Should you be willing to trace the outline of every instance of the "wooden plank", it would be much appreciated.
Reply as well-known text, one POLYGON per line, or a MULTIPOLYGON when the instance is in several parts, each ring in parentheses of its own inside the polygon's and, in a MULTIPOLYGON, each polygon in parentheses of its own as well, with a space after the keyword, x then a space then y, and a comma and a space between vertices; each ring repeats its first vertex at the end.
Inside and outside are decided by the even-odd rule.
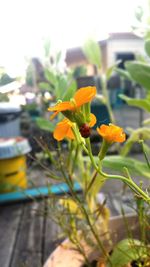
POLYGON ((116 206, 114 204, 115 194, 111 194, 107 193, 106 196, 106 206, 109 208, 111 217, 119 215, 118 209, 116 209, 116 206))
POLYGON ((13 256, 11 267, 19 267, 23 266, 28 267, 32 266, 33 267, 39 267, 41 266, 42 250, 43 227, 44 215, 43 217, 44 205, 44 201, 40 201, 42 202, 26 203, 24 207, 24 212, 20 226, 20 230, 17 237, 16 245, 14 253, 14 258, 13 256))
POLYGON ((134 209, 133 209, 135 206, 132 200, 131 202, 131 200, 133 197, 131 193, 126 193, 125 195, 121 196, 121 194, 118 193, 114 194, 110 194, 110 196, 111 202, 115 209, 118 215, 121 215, 121 210, 122 208, 125 214, 134 213, 134 209))
MULTIPOLYGON (((62 239, 59 238, 59 234, 61 233, 61 229, 57 226, 57 224, 53 222, 49 215, 45 218, 45 231, 43 247, 43 258, 42 263, 44 264, 45 260, 46 261, 49 256, 57 246, 59 244, 62 242, 62 239)), ((46 201, 46 202, 48 206, 48 201, 46 201)))
POLYGON ((19 226, 21 219, 23 209, 23 205, 22 204, 18 204, 13 206, 3 207, 0 208, 0 266, 5 267, 6 267, 10 266, 11 258, 12 258, 13 250, 15 245, 17 233, 19 228, 19 226))

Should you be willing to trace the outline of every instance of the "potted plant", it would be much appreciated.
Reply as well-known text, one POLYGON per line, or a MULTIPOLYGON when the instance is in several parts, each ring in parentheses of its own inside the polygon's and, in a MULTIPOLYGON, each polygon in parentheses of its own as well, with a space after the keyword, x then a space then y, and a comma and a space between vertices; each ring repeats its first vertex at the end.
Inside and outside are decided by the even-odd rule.
MULTIPOLYGON (((62 160, 63 155, 61 154, 60 143, 58 151, 60 158, 54 158, 53 163, 59 166, 61 173, 57 175, 51 175, 51 178, 59 181, 63 179, 69 188, 69 192, 52 201, 54 196, 50 195, 51 214, 56 223, 58 223, 61 228, 72 244, 64 243, 56 252, 56 258, 53 253, 51 258, 45 265, 45 267, 56 266, 78 267, 79 266, 112 266, 116 267, 129 266, 130 262, 135 263, 133 266, 149 266, 149 245, 147 244, 146 231, 149 227, 147 207, 149 208, 150 198, 147 190, 143 190, 142 187, 137 185, 131 177, 128 167, 129 159, 124 159, 123 166, 123 174, 113 174, 104 172, 103 167, 107 152, 112 144, 116 142, 121 143, 125 142, 126 136, 122 128, 113 124, 102 125, 96 129, 101 138, 102 142, 97 156, 93 156, 90 140, 91 129, 96 122, 96 117, 90 113, 90 104, 96 94, 96 88, 91 86, 78 89, 70 101, 59 101, 56 105, 49 108, 49 111, 53 113, 50 118, 52 119, 60 113, 65 117, 56 125, 53 135, 55 139, 59 142, 66 138, 70 140, 70 148, 69 153, 66 157, 64 163, 62 160), (121 181, 134 192, 138 209, 137 215, 136 219, 132 217, 125 221, 126 223, 129 235, 123 240, 114 247, 115 243, 125 237, 118 234, 118 239, 114 241, 114 233, 109 229, 114 229, 122 235, 124 228, 120 218, 114 221, 110 221, 109 211, 104 204, 97 201, 97 193, 104 183, 110 179, 115 181, 117 180, 121 181), (69 258, 70 263, 66 263, 64 254, 61 248, 63 247, 65 251, 77 251, 80 253, 78 265, 73 265, 74 255, 69 258), (74 182, 78 181, 82 190, 81 196, 74 190, 74 182), (137 240, 133 234, 139 231, 140 226, 141 235, 141 239, 137 240), (67 174, 65 167, 69 161, 69 171, 67 174), (96 265, 93 265, 93 254, 97 260, 96 265), (139 220, 139 224, 134 229, 135 222, 139 220), (58 253, 60 256, 56 263, 53 258, 58 259, 58 253), (84 263, 82 264, 80 259, 84 259, 84 263), (120 257, 121 261, 117 261, 120 257)), ((150 168, 147 165, 147 170, 150 168)))

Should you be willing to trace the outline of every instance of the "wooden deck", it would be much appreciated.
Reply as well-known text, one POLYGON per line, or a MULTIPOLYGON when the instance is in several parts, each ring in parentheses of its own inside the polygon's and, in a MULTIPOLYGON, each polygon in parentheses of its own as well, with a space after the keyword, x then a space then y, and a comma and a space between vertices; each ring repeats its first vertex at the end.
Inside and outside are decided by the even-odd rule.
MULTIPOLYGON (((47 210, 47 199, 46 199, 15 204, 4 205, 0 207, 0 267, 41 267, 50 254, 55 248, 60 241, 57 238, 58 228, 50 219, 45 216, 41 216, 41 213, 47 210)), ((116 194, 113 193, 113 195, 109 194, 106 195, 107 200, 107 204, 111 211, 111 215, 114 216, 119 214, 120 198, 118 193, 116 194)), ((129 199, 127 196, 124 201, 125 212, 132 212, 128 204, 129 199)))

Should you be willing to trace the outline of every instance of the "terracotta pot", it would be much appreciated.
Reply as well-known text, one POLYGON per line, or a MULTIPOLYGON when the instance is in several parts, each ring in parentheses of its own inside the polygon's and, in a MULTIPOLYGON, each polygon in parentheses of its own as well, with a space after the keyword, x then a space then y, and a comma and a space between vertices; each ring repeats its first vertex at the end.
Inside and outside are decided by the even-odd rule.
MULTIPOLYGON (((43 267, 82 267, 84 263, 84 259, 82 255, 74 249, 74 248, 70 241, 66 240, 61 244, 56 249, 50 256, 47 260, 43 267)), ((109 227, 112 239, 114 244, 118 242, 124 238, 126 238, 126 233, 127 231, 125 225, 124 220, 121 216, 117 216, 110 219, 109 227)), ((138 238, 139 228, 139 226, 137 220, 137 216, 132 214, 133 215, 129 215, 125 218, 128 220, 128 224, 130 227, 130 232, 131 230, 134 237, 134 238, 138 238)), ((87 246, 85 248, 88 258, 89 258, 91 262, 94 258, 94 257, 98 256, 98 252, 92 251, 92 249, 87 246)), ((104 265, 101 266, 105 267, 104 265)))

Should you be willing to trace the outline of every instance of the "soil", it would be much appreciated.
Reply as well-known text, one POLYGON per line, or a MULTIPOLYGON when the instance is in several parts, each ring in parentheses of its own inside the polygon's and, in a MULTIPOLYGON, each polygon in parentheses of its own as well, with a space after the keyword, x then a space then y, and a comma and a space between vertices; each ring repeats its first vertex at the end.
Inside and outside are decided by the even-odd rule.
MULTIPOLYGON (((139 262, 135 261, 132 261, 131 263, 131 267, 139 267, 139 262)), ((97 267, 97 261, 94 261, 91 263, 91 267, 97 267)), ((83 265, 82 267, 87 267, 87 265, 83 265)), ((143 264, 143 262, 140 263, 143 264)))
MULTIPOLYGON (((96 267, 97 265, 97 261, 93 261, 91 264, 91 267, 96 267)), ((81 266, 83 267, 87 267, 86 263, 85 265, 81 266)))

